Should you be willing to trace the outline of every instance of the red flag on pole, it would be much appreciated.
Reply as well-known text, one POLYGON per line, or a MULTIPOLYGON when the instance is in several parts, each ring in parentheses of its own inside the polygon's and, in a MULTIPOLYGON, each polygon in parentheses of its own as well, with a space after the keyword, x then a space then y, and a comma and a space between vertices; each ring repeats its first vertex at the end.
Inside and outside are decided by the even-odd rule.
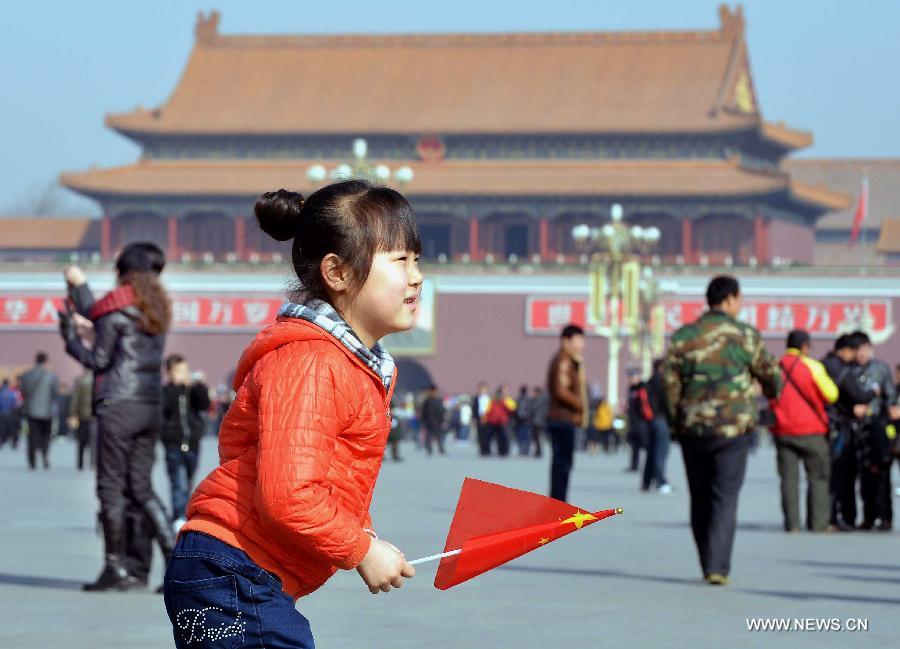
POLYGON ((442 558, 434 583, 436 588, 444 590, 470 579, 595 522, 622 512, 619 508, 589 513, 566 503, 544 496, 466 477, 464 482, 445 546, 445 552, 459 550, 458 554, 442 558))
POLYGON ((864 175, 862 179, 862 185, 857 207, 854 216, 850 238, 851 245, 857 241, 861 228, 863 222, 867 216, 868 210, 868 178, 864 175))

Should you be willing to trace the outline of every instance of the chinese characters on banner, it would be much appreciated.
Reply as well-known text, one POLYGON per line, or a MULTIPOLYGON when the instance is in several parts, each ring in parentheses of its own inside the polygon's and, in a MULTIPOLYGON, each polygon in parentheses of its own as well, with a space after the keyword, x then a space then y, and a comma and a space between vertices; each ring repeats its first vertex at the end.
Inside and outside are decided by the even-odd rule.
MULTIPOLYGON (((885 332, 891 328, 891 305, 889 300, 819 300, 789 299, 785 300, 745 300, 739 319, 756 327, 764 336, 781 337, 793 329, 806 329, 812 336, 831 337, 860 328, 874 333, 885 332)), ((558 299, 530 298, 527 303, 526 320, 526 332, 535 335, 557 335, 562 327, 571 322, 586 327, 588 302, 586 298, 564 298, 558 299)), ((666 332, 670 333, 685 324, 695 321, 708 307, 703 300, 662 300, 665 311, 666 332)))
MULTIPOLYGON (((257 331, 265 324, 273 322, 282 303, 282 299, 262 297, 247 298, 227 297, 199 297, 187 295, 173 295, 172 299, 173 317, 173 330, 188 332, 192 330, 223 329, 238 331, 257 331)), ((61 298, 26 295, 0 295, 0 328, 31 330, 57 327, 57 310, 63 310, 61 298)))

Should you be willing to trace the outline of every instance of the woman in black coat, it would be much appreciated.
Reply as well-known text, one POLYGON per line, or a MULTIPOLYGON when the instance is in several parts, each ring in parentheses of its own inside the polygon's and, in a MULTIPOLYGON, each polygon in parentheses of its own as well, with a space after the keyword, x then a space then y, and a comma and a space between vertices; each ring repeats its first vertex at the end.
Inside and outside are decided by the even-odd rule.
POLYGON ((60 314, 60 325, 67 352, 84 366, 94 371, 93 406, 98 425, 97 489, 105 548, 105 565, 97 581, 84 586, 85 590, 125 589, 142 583, 142 579, 129 574, 126 558, 126 509, 140 508, 145 512, 167 561, 175 542, 165 509, 152 489, 151 476, 155 447, 161 428, 161 367, 164 343, 171 316, 170 302, 158 278, 166 262, 162 251, 152 243, 132 243, 122 251, 116 262, 118 287, 95 303, 82 272, 76 266, 65 271, 71 299, 78 313, 87 315, 91 323, 72 315, 60 314), (82 342, 78 326, 93 332, 93 344, 89 350, 82 342))

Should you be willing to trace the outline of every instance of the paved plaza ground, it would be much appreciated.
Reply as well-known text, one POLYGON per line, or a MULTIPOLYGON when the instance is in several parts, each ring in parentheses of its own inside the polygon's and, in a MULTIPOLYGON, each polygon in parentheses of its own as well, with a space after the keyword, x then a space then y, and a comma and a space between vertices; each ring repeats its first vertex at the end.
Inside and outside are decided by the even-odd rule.
MULTIPOLYGON (((782 531, 772 448, 764 447, 752 457, 741 503, 731 586, 723 588, 702 584, 687 521, 688 501, 680 452, 674 447, 669 470, 675 492, 668 496, 639 493, 636 475, 624 473, 625 455, 577 457, 570 501, 589 510, 621 506, 626 514, 594 525, 461 586, 442 592, 432 586, 436 564, 427 565, 399 591, 372 597, 355 572, 340 573, 321 590, 299 602, 322 649, 435 647, 544 649, 550 647, 833 647, 896 646, 900 623, 900 554, 897 533, 856 533, 836 535, 786 534, 782 531), (748 632, 747 618, 867 620, 866 632, 748 632)), ((0 449, 0 491, 3 495, 0 540, 0 649, 158 648, 173 646, 161 596, 149 592, 84 594, 80 583, 95 578, 101 566, 102 543, 94 528, 95 504, 92 473, 75 471, 71 441, 53 442, 51 471, 27 472, 22 450, 0 449)), ((451 446, 446 457, 429 458, 406 443, 403 463, 385 462, 372 511, 377 531, 413 558, 441 551, 463 477, 471 476, 541 493, 547 486, 549 459, 479 459, 472 447, 451 446)), ((200 471, 204 475, 215 463, 215 440, 207 439, 200 471)), ((157 462, 155 479, 160 494, 168 497, 162 462, 157 462)), ((162 569, 156 565, 152 583, 160 584, 162 569)))

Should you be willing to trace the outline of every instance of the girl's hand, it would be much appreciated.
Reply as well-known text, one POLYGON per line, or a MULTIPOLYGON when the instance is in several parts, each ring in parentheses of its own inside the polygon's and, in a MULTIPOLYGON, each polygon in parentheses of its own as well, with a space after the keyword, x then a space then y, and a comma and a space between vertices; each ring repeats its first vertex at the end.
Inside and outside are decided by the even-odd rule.
POLYGON ((356 569, 372 594, 380 592, 389 592, 392 587, 398 588, 402 587, 404 577, 409 578, 415 575, 415 568, 408 564, 402 552, 392 545, 380 539, 373 539, 368 552, 356 569))
POLYGON ((67 283, 68 284, 73 287, 77 287, 86 283, 86 277, 83 271, 76 265, 67 267, 64 271, 64 276, 67 283))

